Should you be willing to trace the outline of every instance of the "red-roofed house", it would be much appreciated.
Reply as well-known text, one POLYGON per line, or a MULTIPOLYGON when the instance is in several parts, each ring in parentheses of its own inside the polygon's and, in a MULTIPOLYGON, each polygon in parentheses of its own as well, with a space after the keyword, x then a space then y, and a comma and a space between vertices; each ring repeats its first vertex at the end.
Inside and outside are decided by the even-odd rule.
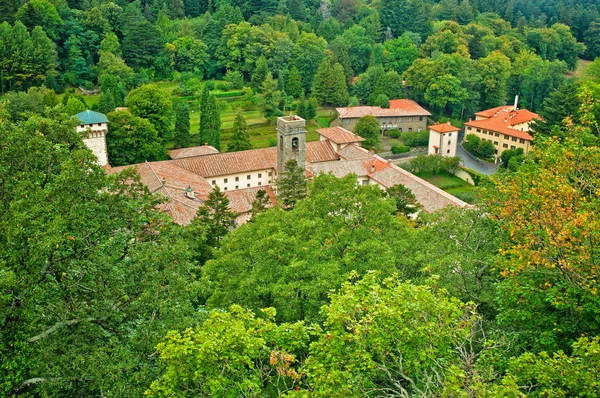
POLYGON ((430 133, 429 136, 429 140, 428 155, 434 155, 438 154, 444 156, 452 157, 456 156, 456 149, 458 140, 458 136, 460 129, 452 125, 449 123, 436 124, 429 126, 430 133))
POLYGON ((378 106, 361 106, 337 108, 338 117, 332 124, 332 126, 339 126, 352 131, 360 118, 369 115, 373 116, 378 120, 382 130, 398 129, 402 132, 415 131, 424 131, 427 127, 427 117, 432 114, 426 110, 413 100, 403 99, 390 100, 390 108, 382 108, 378 106))
POLYGON ((530 128, 530 123, 535 119, 541 119, 539 115, 528 110, 524 109, 516 109, 512 106, 502 106, 475 113, 476 119, 465 123, 465 135, 474 134, 483 140, 488 140, 494 144, 496 158, 500 157, 503 151, 507 149, 511 149, 522 148, 526 154, 531 147, 532 136, 528 133, 530 128))

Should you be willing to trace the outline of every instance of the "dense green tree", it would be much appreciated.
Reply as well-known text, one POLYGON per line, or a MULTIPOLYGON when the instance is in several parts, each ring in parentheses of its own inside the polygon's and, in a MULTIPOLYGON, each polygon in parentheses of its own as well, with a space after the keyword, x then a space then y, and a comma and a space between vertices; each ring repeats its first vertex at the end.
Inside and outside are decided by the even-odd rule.
POLYGON ((252 207, 251 212, 253 218, 262 213, 269 207, 272 205, 271 200, 267 192, 261 189, 257 193, 255 199, 252 203, 252 207))
POLYGON ((77 114, 86 110, 87 108, 86 104, 81 101, 76 97, 70 97, 64 108, 64 112, 68 115, 72 116, 77 114))
POLYGON ((304 169, 298 165, 296 161, 292 159, 287 162, 284 166, 285 169, 279 174, 277 181, 277 187, 278 199, 284 208, 291 209, 295 206, 296 202, 306 197, 307 193, 307 183, 304 169))
POLYGON ((202 101, 201 108, 199 137, 201 145, 207 144, 212 146, 219 150, 220 150, 220 141, 221 137, 220 128, 221 124, 220 117, 220 113, 214 95, 209 94, 207 98, 202 101))
POLYGON ((502 153, 500 157, 503 163, 503 166, 508 170, 511 160, 514 164, 514 159, 519 157, 523 157, 524 152, 523 148, 517 148, 515 149, 505 149, 502 153))
POLYGON ((107 115, 110 125, 110 130, 106 137, 108 157, 109 163, 113 166, 118 166, 141 163, 147 161, 163 160, 168 158, 166 152, 165 147, 158 132, 149 120, 136 116, 126 110, 113 112, 107 115))
POLYGON ((306 12, 304 2, 304 0, 288 0, 288 10, 290 14, 291 17, 296 20, 301 21, 305 20, 306 16, 306 12))
POLYGON ((193 222, 207 227, 207 235, 206 243, 211 247, 216 248, 224 237, 229 233, 229 229, 233 227, 236 215, 229 209, 229 200, 220 190, 216 185, 209 194, 207 199, 198 210, 197 217, 193 222))
POLYGON ((225 80, 232 84, 232 88, 240 90, 244 88, 244 78, 243 74, 239 71, 228 71, 225 75, 225 80))
POLYGON ((286 93, 291 96, 295 98, 299 98, 303 93, 302 80, 298 70, 294 65, 290 70, 286 84, 286 93))
POLYGON ((244 73, 248 79, 257 67, 257 62, 262 55, 268 53, 274 41, 273 35, 261 27, 252 25, 248 21, 235 24, 227 25, 222 31, 222 36, 216 52, 216 57, 220 66, 229 70, 238 70, 244 73))
POLYGON ((115 110, 116 106, 115 101, 112 95, 111 91, 105 91, 100 94, 98 101, 98 111, 102 113, 106 114, 115 110))
POLYGON ((247 125, 242 113, 241 110, 238 110, 235 118, 232 131, 230 140, 228 144, 227 150, 230 152, 237 151, 252 149, 252 145, 250 141, 250 137, 247 131, 247 125))
POLYGON ((104 76, 108 75, 109 76, 118 78, 123 85, 128 88, 133 86, 135 73, 133 69, 127 65, 123 59, 116 55, 110 52, 106 52, 102 51, 100 54, 99 60, 95 68, 101 82, 104 76))
POLYGON ((259 89, 265 80, 269 71, 267 62, 266 57, 262 56, 257 59, 256 66, 252 75, 251 83, 254 89, 259 89))
POLYGON ((586 46, 586 50, 585 55, 590 59, 600 57, 600 18, 590 24, 589 29, 585 32, 584 39, 584 43, 586 46))
POLYGON ((565 133, 563 126, 563 122, 568 116, 574 121, 578 121, 579 109, 581 105, 581 100, 579 94, 579 85, 574 82, 568 82, 560 86, 544 99, 543 107, 538 111, 543 120, 535 120, 530 127, 535 135, 544 135, 548 136, 555 135, 563 137, 565 133))
POLYGON ((110 93, 115 103, 115 106, 120 106, 124 105, 125 96, 126 92, 124 86, 121 81, 119 77, 111 74, 104 74, 100 77, 99 82, 101 90, 101 94, 104 93, 110 93))
POLYGON ((407 70, 412 63, 418 56, 418 49, 417 47, 408 35, 403 35, 395 39, 384 41, 383 48, 384 51, 383 56, 383 61, 385 66, 394 70, 400 74, 407 70))
POLYGON ((17 13, 17 19, 20 21, 31 30, 36 26, 40 26, 52 40, 56 40, 59 36, 59 32, 63 22, 54 4, 47 0, 31 0, 22 4, 17 13))
POLYGON ((384 28, 389 27, 391 28, 393 35, 397 37, 408 31, 416 32, 424 36, 430 31, 430 24, 426 2, 422 0, 382 0, 379 4, 379 12, 381 16, 381 23, 384 28))
POLYGON ((424 97, 428 104, 441 111, 449 110, 452 114, 456 116, 460 115, 464 102, 468 97, 468 93, 466 89, 461 86, 461 81, 457 78, 449 74, 447 74, 437 77, 432 80, 431 84, 427 89, 424 97))
POLYGON ((305 116, 306 114, 306 120, 312 120, 316 118, 318 105, 316 98, 313 95, 308 101, 306 105, 306 111, 305 116))
POLYGON ((376 148, 380 145, 381 141, 381 129, 379 123, 375 117, 371 116, 365 116, 360 118, 357 122, 353 131, 356 134, 365 139, 362 144, 363 147, 368 148, 376 148))
POLYGON ((192 37, 184 37, 178 39, 167 45, 168 50, 171 52, 172 61, 176 70, 183 72, 194 72, 203 76, 208 67, 208 64, 210 57, 208 53, 208 48, 201 40, 195 39, 192 37))
POLYGON ((492 52, 487 56, 479 60, 478 66, 481 76, 481 82, 482 90, 481 95, 483 108, 493 108, 504 104, 507 92, 507 83, 511 73, 511 63, 509 58, 499 52, 492 52))
POLYGON ((297 201, 292 210, 284 211, 278 207, 270 209, 250 223, 240 228, 224 240, 214 259, 205 266, 205 277, 211 284, 207 306, 221 309, 234 302, 256 310, 270 305, 277 309, 277 320, 288 321, 302 319, 313 320, 319 317, 319 308, 327 302, 327 293, 332 289, 339 288, 350 271, 380 270, 387 275, 400 271, 406 245, 402 240, 407 232, 406 221, 395 216, 395 203, 390 199, 384 198, 381 190, 374 186, 357 186, 356 176, 350 175, 340 180, 330 175, 322 175, 315 178, 309 189, 309 198, 297 201), (275 256, 265 255, 265 251, 279 254, 275 256))
POLYGON ((127 5, 122 16, 123 26, 123 37, 122 46, 123 54, 128 65, 135 67, 148 67, 152 65, 155 57, 162 49, 164 44, 160 33, 156 27, 145 19, 142 12, 139 0, 127 5))
POLYGON ((0 23, 4 22, 8 22, 10 24, 14 23, 17 11, 19 7, 19 0, 7 0, 0 3, 0 23))
POLYGON ((297 42, 296 50, 294 54, 295 65, 297 68, 302 78, 304 92, 308 93, 312 87, 314 76, 325 55, 327 43, 324 39, 316 36, 315 34, 311 33, 302 32, 297 42))
POLYGON ((193 300, 198 293, 196 266, 190 262, 186 243, 167 219, 155 209, 157 202, 139 183, 134 172, 108 177, 75 131, 73 120, 53 111, 48 118, 34 116, 15 124, 5 119, 3 109, 0 124, 0 167, 7 173, 2 175, 0 257, 0 394, 4 396, 23 395, 58 396, 106 396, 139 397, 158 375, 154 354, 156 344, 168 331, 182 324, 194 325, 200 323, 201 315, 194 309, 193 300))
POLYGON ((173 130, 172 104, 167 93, 163 91, 156 85, 143 85, 131 91, 127 96, 126 105, 131 113, 135 116, 147 119, 156 130, 160 138, 165 142, 172 138, 173 130))
POLYGON ((395 201, 396 206, 396 210, 398 214, 402 214, 408 216, 417 212, 423 207, 417 202, 414 193, 408 188, 400 184, 397 184, 386 189, 386 195, 395 201))
POLYGON ((188 104, 184 101, 176 101, 173 106, 175 114, 175 130, 173 138, 175 148, 182 148, 189 147, 191 139, 190 134, 190 113, 188 104))
POLYGON ((329 105, 342 106, 347 105, 349 96, 345 78, 342 66, 334 61, 333 53, 329 52, 321 63, 314 78, 312 91, 314 96, 321 105, 329 105))

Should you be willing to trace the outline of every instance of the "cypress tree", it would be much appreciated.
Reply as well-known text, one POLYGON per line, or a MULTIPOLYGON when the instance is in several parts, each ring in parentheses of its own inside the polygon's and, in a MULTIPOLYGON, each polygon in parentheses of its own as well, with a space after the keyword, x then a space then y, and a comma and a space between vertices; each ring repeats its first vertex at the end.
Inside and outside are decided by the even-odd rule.
POLYGON ((247 126, 244 118, 240 110, 237 111, 234 122, 231 139, 228 144, 227 150, 230 152, 246 150, 251 149, 252 145, 250 141, 250 137, 247 131, 247 126))
POLYGON ((175 148, 184 148, 190 146, 190 122, 189 107, 185 101, 177 101, 174 106, 175 110, 176 120, 175 124, 174 143, 175 148))
POLYGON ((294 65, 290 70, 286 84, 286 90, 287 94, 295 98, 297 98, 301 96, 303 92, 302 81, 301 77, 297 68, 294 65))
POLYGON ((201 115, 200 136, 201 144, 207 143, 219 150, 221 149, 220 144, 220 116, 214 95, 210 94, 205 102, 204 100, 202 106, 203 110, 201 115))
POLYGON ((270 203, 270 199, 266 191, 261 189, 257 192, 256 197, 252 204, 252 210, 251 208, 252 218, 253 218, 257 215, 265 211, 270 203))
POLYGON ((213 247, 218 246, 221 239, 229 232, 229 228, 235 219, 235 214, 229 208, 229 200, 220 190, 218 186, 215 186, 202 206, 198 209, 197 218, 194 222, 208 226, 207 237, 207 244, 213 247))
POLYGON ((298 115, 303 118, 307 120, 308 120, 307 113, 307 105, 303 95, 302 96, 298 105, 297 112, 298 115))
POLYGON ((343 68, 340 64, 335 62, 333 54, 330 52, 322 61, 318 69, 313 82, 313 93, 319 103, 326 105, 347 105, 348 101, 348 92, 343 68))
POLYGON ((310 120, 314 119, 317 115, 317 108, 318 106, 317 101, 315 97, 311 97, 308 102, 306 110, 306 120, 310 120))

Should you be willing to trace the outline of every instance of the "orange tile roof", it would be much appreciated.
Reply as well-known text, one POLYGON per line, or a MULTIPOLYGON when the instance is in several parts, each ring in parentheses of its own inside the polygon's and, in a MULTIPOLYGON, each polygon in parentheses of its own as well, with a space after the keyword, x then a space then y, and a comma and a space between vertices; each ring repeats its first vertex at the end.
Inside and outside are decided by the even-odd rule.
POLYGON ((476 113, 475 115, 487 117, 487 119, 484 119, 465 122, 465 126, 478 128, 500 133, 510 136, 530 141, 534 138, 528 132, 515 129, 510 126, 528 122, 534 119, 541 119, 539 115, 525 109, 515 110, 510 106, 504 106, 476 113))
POLYGON ((306 143, 306 160, 309 164, 335 160, 339 160, 339 156, 332 146, 330 142, 324 141, 314 141, 306 143))
POLYGON ((440 133, 452 132, 456 131, 460 131, 460 129, 459 128, 452 125, 451 125, 449 121, 448 123, 438 124, 436 124, 429 126, 429 129, 440 133))
POLYGON ((423 210, 429 212, 433 212, 449 206, 464 207, 470 207, 467 203, 459 199, 428 182, 401 168, 389 162, 388 167, 380 169, 369 175, 370 178, 387 188, 397 184, 400 184, 410 189, 414 194, 418 202, 423 206, 423 210))
POLYGON ((322 128, 316 130, 318 134, 337 144, 352 143, 361 142, 365 140, 365 139, 344 128, 340 127, 329 127, 327 128, 322 128))
POLYGON ((389 101, 390 107, 392 109, 398 109, 414 115, 426 115, 428 116, 432 114, 422 107, 416 102, 412 100, 408 99, 394 99, 389 101))
POLYGON ((376 106, 366 106, 344 107, 336 108, 340 118, 344 119, 347 118, 360 118, 369 115, 376 117, 392 117, 396 116, 400 117, 407 116, 429 116, 432 114, 418 105, 415 102, 416 107, 409 107, 408 109, 398 108, 383 108, 376 106))
POLYGON ((230 200, 230 209, 237 214, 246 213, 252 209, 252 204, 256 198, 257 193, 261 190, 265 191, 270 202, 266 207, 272 207, 276 202, 276 197, 270 185, 261 186, 229 191, 224 192, 225 196, 230 200))
POLYGON ((168 151, 169 155, 170 155, 171 159, 176 159, 188 157, 201 156, 203 155, 219 153, 217 149, 212 146, 208 145, 201 145, 203 146, 198 146, 185 148, 181 148, 168 151))

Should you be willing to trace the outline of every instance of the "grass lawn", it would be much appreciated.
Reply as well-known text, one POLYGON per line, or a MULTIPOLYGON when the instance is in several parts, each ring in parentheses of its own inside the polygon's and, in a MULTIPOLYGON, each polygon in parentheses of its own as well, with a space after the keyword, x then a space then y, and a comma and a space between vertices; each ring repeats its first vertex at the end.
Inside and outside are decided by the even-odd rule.
POLYGON ((576 70, 574 71, 570 71, 564 75, 568 77, 575 77, 578 79, 586 79, 587 77, 587 70, 592 61, 581 59, 579 59, 578 65, 576 70))
POLYGON ((416 175, 436 186, 466 202, 473 204, 476 200, 475 191, 475 187, 469 184, 463 180, 451 174, 445 173, 436 174, 428 173, 420 173, 416 175))

